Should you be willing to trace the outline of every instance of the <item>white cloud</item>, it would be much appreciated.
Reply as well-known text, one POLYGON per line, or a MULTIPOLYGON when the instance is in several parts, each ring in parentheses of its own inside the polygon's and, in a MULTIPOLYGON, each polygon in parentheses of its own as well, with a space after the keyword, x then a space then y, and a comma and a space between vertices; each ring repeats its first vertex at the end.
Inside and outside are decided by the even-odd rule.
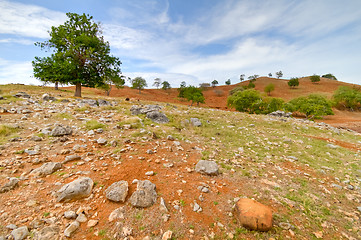
POLYGON ((0 0, 0 7, 1 11, 0 18, 0 34, 9 34, 27 37, 47 38, 49 36, 47 32, 52 26, 62 24, 66 18, 65 14, 60 12, 54 11, 41 7, 35 5, 25 4, 13 2, 2 0, 0 0))
POLYGON ((33 75, 33 71, 31 62, 6 61, 6 60, 0 58, 0 84, 10 83, 14 83, 29 84, 41 85, 41 82, 32 77, 33 75))

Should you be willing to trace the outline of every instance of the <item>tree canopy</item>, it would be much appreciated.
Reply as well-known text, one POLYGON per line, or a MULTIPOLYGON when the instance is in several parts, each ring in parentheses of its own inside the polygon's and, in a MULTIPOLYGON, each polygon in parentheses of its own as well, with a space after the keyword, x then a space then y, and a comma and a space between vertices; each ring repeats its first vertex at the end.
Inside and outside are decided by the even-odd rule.
POLYGON ((139 90, 139 94, 140 94, 142 89, 145 89, 143 88, 147 87, 147 83, 145 79, 141 77, 137 77, 132 80, 131 81, 132 87, 133 89, 137 89, 139 90))
POLYGON ((186 98, 189 101, 191 101, 191 105, 192 107, 193 103, 197 103, 198 106, 200 102, 201 103, 204 103, 205 99, 204 97, 201 89, 193 86, 188 86, 190 87, 183 87, 178 89, 179 93, 178 97, 186 98))
POLYGON ((288 82, 288 84, 290 88, 294 88, 298 86, 299 86, 299 78, 291 78, 288 82))
POLYGON ((68 20, 63 24, 57 27, 53 26, 49 32, 51 38, 47 41, 34 43, 43 50, 51 50, 51 55, 47 57, 37 57, 32 61, 34 76, 45 83, 56 83, 76 85, 75 96, 81 97, 81 86, 92 87, 104 87, 113 81, 120 85, 124 85, 124 79, 120 77, 121 72, 120 68, 121 62, 118 58, 110 55, 110 49, 109 42, 105 41, 101 33, 99 24, 93 21, 93 17, 85 14, 80 15, 75 13, 67 13, 68 20))
POLYGON ((165 90, 172 88, 171 87, 170 83, 167 81, 163 81, 162 84, 162 89, 165 90))

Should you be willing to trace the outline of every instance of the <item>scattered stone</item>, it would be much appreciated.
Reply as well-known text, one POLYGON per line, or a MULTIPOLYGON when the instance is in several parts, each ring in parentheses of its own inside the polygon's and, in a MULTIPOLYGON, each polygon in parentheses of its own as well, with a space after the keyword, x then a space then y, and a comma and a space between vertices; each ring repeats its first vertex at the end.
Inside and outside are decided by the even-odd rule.
POLYGON ((333 149, 337 149, 339 147, 337 145, 331 144, 327 144, 326 147, 333 149))
POLYGON ((39 142, 43 140, 41 137, 37 136, 33 136, 32 138, 31 136, 31 140, 37 142, 39 142))
POLYGON ((143 106, 133 105, 130 110, 132 115, 146 114, 153 111, 157 111, 161 110, 161 107, 158 105, 147 105, 143 106))
POLYGON ((119 202, 124 202, 128 194, 128 182, 126 181, 119 181, 110 185, 106 190, 106 198, 112 201, 119 202))
POLYGON ((96 226, 98 224, 98 220, 89 220, 87 224, 87 226, 88 228, 96 226))
POLYGON ((147 176, 153 176, 154 174, 154 172, 153 171, 149 171, 144 174, 147 176))
POLYGON ((292 113, 290 112, 286 112, 279 110, 276 111, 268 114, 270 116, 279 117, 283 117, 287 118, 292 117, 292 113))
POLYGON ((5 227, 8 229, 9 229, 13 230, 19 228, 14 224, 10 224, 5 227))
POLYGON ((172 163, 164 163, 163 166, 167 168, 171 168, 175 165, 172 163))
POLYGON ((19 92, 15 94, 14 97, 23 98, 29 98, 27 99, 31 98, 30 95, 29 95, 25 92, 19 92))
POLYGON ((117 219, 124 219, 124 214, 125 212, 124 207, 122 207, 115 209, 109 216, 109 222, 111 222, 117 219))
POLYGON ((27 227, 25 226, 21 226, 23 227, 20 227, 12 231, 11 234, 14 238, 16 240, 21 240, 25 239, 28 236, 29 232, 27 227))
POLYGON ((235 215, 241 225, 246 228, 251 230, 266 231, 270 230, 272 226, 272 210, 268 207, 256 201, 251 199, 244 198, 237 201, 235 208, 235 215))
POLYGON ((74 219, 78 216, 77 215, 74 211, 65 211, 64 213, 64 217, 67 219, 74 219))
POLYGON ((168 135, 167 138, 167 140, 174 141, 175 139, 172 135, 168 135))
POLYGON ((169 230, 165 232, 162 237, 162 240, 170 240, 172 237, 173 232, 169 230))
POLYGON ((43 176, 49 175, 62 168, 62 163, 56 162, 49 162, 42 165, 42 166, 38 168, 33 170, 30 174, 33 175, 42 177, 43 176))
POLYGON ((129 200, 132 206, 137 207, 144 208, 152 206, 156 201, 157 197, 156 188, 155 184, 151 183, 148 179, 144 181, 138 181, 137 185, 137 189, 132 195, 129 200))
POLYGON ((43 93, 42 99, 45 101, 54 101, 57 99, 54 97, 50 96, 50 95, 45 93, 44 95, 43 93))
POLYGON ((102 99, 98 99, 97 102, 99 106, 112 106, 112 104, 108 101, 102 99))
POLYGON ((50 134, 51 136, 55 136, 57 137, 59 136, 70 135, 72 134, 72 130, 71 127, 67 126, 59 125, 57 126, 52 130, 50 134))
POLYGON ((87 177, 83 177, 66 184, 57 192, 57 201, 59 202, 64 200, 81 198, 89 196, 92 190, 93 184, 93 180, 87 177))
POLYGON ((193 126, 198 127, 200 127, 202 125, 201 121, 197 118, 190 118, 190 122, 193 126))
POLYGON ((166 203, 162 197, 160 199, 160 210, 164 212, 168 212, 169 211, 167 206, 166 203))
POLYGON ((74 161, 81 160, 81 156, 75 155, 68 155, 70 156, 66 156, 64 161, 61 163, 65 164, 69 162, 74 161))
POLYGON ((169 121, 169 120, 165 114, 157 111, 151 111, 153 112, 148 112, 146 115, 146 117, 150 119, 154 122, 159 123, 168 123, 169 121))
POLYGON ((331 187, 336 188, 341 190, 342 188, 343 190, 343 187, 337 184, 333 183, 332 182, 331 187))
POLYGON ((97 142, 99 145, 103 145, 107 144, 107 139, 103 138, 99 138, 97 141, 97 142))
POLYGON ((79 213, 76 219, 76 221, 81 222, 79 223, 83 223, 87 221, 87 216, 86 218, 85 214, 81 213, 79 213))
POLYGON ((66 237, 71 237, 72 234, 79 228, 80 224, 78 221, 75 221, 73 222, 65 229, 64 234, 66 237))
POLYGON ((194 201, 193 211, 196 212, 202 212, 202 208, 199 206, 201 205, 199 205, 195 202, 194 201))
POLYGON ((12 177, 9 179, 9 183, 8 181, 4 186, 0 188, 0 193, 4 193, 9 191, 12 190, 17 187, 20 180, 18 178, 12 177))
POLYGON ((196 169, 196 173, 197 172, 208 175, 218 175, 219 173, 219 168, 216 162, 213 161, 201 160, 196 164, 195 171, 196 169))

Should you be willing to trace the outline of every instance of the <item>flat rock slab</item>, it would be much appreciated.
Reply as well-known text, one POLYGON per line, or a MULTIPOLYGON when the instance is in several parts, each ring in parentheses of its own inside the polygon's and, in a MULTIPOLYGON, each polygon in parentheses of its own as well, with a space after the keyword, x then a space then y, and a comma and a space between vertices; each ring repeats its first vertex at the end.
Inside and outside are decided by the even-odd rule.
POLYGON ((235 209, 235 216, 241 225, 246 228, 251 230, 264 231, 269 231, 272 227, 272 211, 269 207, 262 204, 256 201, 251 199, 244 198, 239 200, 236 204, 235 209))
POLYGON ((128 182, 126 181, 117 181, 119 182, 115 182, 109 186, 106 190, 106 196, 109 200, 117 202, 124 202, 128 194, 128 182))
POLYGON ((130 198, 130 202, 132 206, 142 208, 144 208, 152 206, 156 201, 157 197, 156 188, 155 184, 151 183, 148 179, 144 181, 138 181, 137 185, 137 189, 132 195, 130 198))
POLYGON ((197 173, 198 172, 202 174, 211 175, 218 175, 219 173, 219 168, 216 162, 212 161, 202 160, 200 160, 196 165, 195 169, 197 173))
POLYGON ((28 237, 29 232, 27 227, 25 226, 21 227, 20 227, 12 231, 11 234, 15 240, 21 240, 26 239, 27 235, 28 237))
POLYGON ((58 235, 59 237, 60 228, 57 226, 49 226, 45 227, 38 232, 35 233, 34 239, 37 240, 42 240, 57 239, 58 235))
POLYGON ((57 201, 59 202, 64 200, 68 200, 77 199, 89 196, 92 190, 93 184, 93 183, 92 179, 87 177, 83 177, 66 184, 59 190, 58 190, 56 194, 57 196, 57 201))
POLYGON ((44 176, 49 175, 58 170, 62 168, 62 163, 56 162, 49 162, 42 165, 42 166, 38 168, 33 170, 30 174, 32 175, 39 176, 44 176))

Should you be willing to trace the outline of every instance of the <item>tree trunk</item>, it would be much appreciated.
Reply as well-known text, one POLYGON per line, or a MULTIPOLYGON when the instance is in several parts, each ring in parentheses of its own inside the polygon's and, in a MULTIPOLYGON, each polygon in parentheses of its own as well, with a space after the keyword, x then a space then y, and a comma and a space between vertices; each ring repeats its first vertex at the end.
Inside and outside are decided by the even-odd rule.
POLYGON ((58 82, 55 82, 55 90, 58 90, 58 82))
POLYGON ((81 97, 81 83, 76 83, 76 86, 75 95, 73 96, 77 97, 81 97))
POLYGON ((141 88, 139 88, 139 94, 141 94, 141 88))

